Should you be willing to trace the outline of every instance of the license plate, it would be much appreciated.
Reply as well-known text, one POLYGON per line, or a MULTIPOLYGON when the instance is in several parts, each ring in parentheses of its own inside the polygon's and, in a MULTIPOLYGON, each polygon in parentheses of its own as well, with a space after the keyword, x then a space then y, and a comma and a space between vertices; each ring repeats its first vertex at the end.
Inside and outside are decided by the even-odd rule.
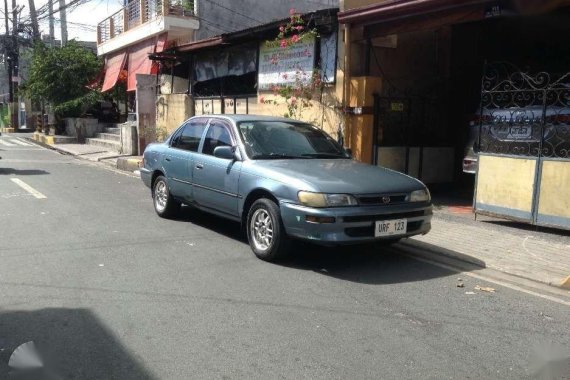
POLYGON ((394 219, 396 220, 380 221, 376 221, 375 228, 375 237, 379 237, 399 235, 405 234, 407 231, 407 219, 394 219))

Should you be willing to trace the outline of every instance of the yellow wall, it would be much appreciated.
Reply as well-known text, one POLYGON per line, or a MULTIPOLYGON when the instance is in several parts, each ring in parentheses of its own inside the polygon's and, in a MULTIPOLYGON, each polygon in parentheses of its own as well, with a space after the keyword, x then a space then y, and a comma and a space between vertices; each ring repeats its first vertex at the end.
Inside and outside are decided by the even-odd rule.
POLYGON ((167 95, 159 95, 157 101, 157 119, 156 124, 158 133, 164 132, 165 133, 170 133, 184 122, 185 120, 194 115, 193 102, 190 96, 183 94, 169 94, 167 95))
POLYGON ((538 210, 539 214, 553 216, 570 218, 570 163, 559 161, 543 161, 542 166, 542 174, 539 201, 539 206, 538 210))
POLYGON ((523 159, 504 157, 480 155, 477 183, 477 190, 476 199, 477 203, 522 211, 527 212, 531 212, 532 208, 533 192, 536 166, 536 160, 530 159, 523 159))
POLYGON ((378 77, 351 77, 348 98, 348 105, 351 107, 363 107, 363 114, 359 115, 351 115, 347 117, 348 129, 349 129, 347 146, 351 148, 356 159, 367 163, 372 163, 373 131, 374 116, 368 112, 373 109, 374 101, 373 93, 380 93, 382 85, 382 80, 378 77))

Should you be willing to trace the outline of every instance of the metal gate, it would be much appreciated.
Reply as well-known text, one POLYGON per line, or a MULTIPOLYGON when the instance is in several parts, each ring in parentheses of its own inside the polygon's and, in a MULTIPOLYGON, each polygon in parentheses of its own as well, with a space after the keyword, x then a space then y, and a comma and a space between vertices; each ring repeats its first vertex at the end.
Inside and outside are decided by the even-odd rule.
POLYGON ((508 63, 486 64, 482 81, 481 104, 479 112, 479 134, 473 150, 479 153, 477 180, 474 206, 476 213, 488 214, 520 220, 535 224, 570 228, 570 73, 558 74, 543 72, 532 74, 520 70, 508 63))

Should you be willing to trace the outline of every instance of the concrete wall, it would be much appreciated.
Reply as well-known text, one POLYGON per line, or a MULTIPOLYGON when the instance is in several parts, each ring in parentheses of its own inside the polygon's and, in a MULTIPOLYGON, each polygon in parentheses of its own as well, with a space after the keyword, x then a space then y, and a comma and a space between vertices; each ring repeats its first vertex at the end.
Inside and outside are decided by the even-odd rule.
POLYGON ((155 75, 136 74, 136 92, 137 132, 139 139, 138 151, 142 152, 148 143, 153 142, 157 140, 156 129, 156 79, 155 75))
POLYGON ((66 118, 65 121, 66 135, 72 137, 76 137, 79 142, 83 142, 84 138, 90 138, 95 136, 95 134, 103 132, 103 125, 99 124, 97 119, 91 118, 66 118))
POLYGON ((183 123, 185 120, 194 115, 194 103, 190 96, 186 94, 166 94, 164 95, 159 95, 156 104, 156 128, 159 133, 167 134, 171 132, 183 123))

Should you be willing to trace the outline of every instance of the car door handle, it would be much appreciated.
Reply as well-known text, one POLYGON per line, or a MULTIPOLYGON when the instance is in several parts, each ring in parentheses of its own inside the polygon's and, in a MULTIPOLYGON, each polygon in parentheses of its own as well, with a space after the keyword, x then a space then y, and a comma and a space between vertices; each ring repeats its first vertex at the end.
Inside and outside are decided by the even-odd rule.
POLYGON ((203 164, 198 164, 194 167, 196 167, 196 169, 203 169, 204 165, 203 167, 203 164))
POLYGON ((171 161, 171 159, 167 157, 167 158, 164 159, 169 162, 171 161))

